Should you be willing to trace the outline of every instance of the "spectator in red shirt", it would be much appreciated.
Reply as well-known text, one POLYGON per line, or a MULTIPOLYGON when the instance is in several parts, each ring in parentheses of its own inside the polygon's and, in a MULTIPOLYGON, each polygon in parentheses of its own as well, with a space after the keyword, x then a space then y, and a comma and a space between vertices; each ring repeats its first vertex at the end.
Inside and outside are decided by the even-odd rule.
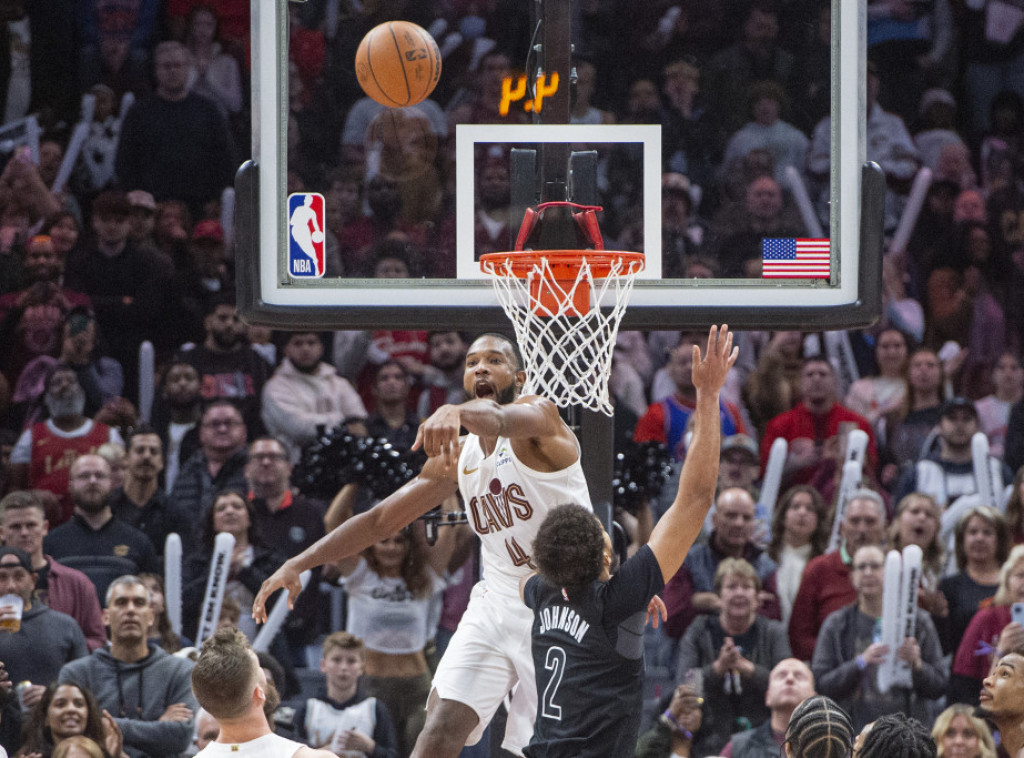
POLYGON ((817 487, 826 500, 831 499, 834 477, 840 465, 846 436, 853 428, 860 428, 868 434, 868 459, 872 471, 877 462, 877 452, 872 428, 868 421, 839 403, 835 372, 828 360, 821 356, 805 359, 801 374, 801 401, 791 410, 778 415, 769 422, 761 446, 761 464, 764 471, 773 441, 781 437, 790 443, 783 476, 783 488, 799 484, 811 484, 817 487))

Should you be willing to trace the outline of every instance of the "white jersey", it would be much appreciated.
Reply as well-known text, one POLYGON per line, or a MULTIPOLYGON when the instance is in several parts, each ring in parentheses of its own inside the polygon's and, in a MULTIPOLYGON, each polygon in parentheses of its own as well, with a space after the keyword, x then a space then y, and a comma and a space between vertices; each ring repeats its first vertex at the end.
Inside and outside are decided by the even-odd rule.
POLYGON ((376 725, 376 698, 369 697, 354 705, 340 710, 325 701, 315 698, 306 699, 305 731, 310 745, 317 746, 325 746, 341 758, 363 758, 365 753, 358 751, 343 751, 335 742, 336 738, 345 731, 354 730, 372 738, 376 725))
POLYGON ((211 742, 202 750, 196 754, 196 758, 291 758, 297 751, 305 746, 301 743, 286 739, 275 734, 271 733, 243 743, 222 743, 215 741, 211 742))
POLYGON ((530 559, 533 541, 548 512, 559 505, 573 503, 592 509, 587 485, 579 459, 564 469, 553 472, 540 472, 530 468, 516 458, 509 438, 499 437, 491 454, 485 457, 477 435, 470 434, 465 438, 459 461, 459 485, 471 526, 481 539, 481 556, 482 576, 488 588, 519 599, 519 580, 536 570, 530 559))

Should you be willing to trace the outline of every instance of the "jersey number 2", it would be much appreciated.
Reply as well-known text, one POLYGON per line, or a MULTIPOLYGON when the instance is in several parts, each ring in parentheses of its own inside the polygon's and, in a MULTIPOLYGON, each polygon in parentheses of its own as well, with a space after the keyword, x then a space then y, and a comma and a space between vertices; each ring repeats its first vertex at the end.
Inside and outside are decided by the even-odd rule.
POLYGON ((541 701, 541 711, 543 717, 561 721, 561 706, 557 705, 554 701, 564 673, 566 657, 564 649, 553 645, 547 652, 545 662, 545 670, 552 672, 544 691, 541 701))

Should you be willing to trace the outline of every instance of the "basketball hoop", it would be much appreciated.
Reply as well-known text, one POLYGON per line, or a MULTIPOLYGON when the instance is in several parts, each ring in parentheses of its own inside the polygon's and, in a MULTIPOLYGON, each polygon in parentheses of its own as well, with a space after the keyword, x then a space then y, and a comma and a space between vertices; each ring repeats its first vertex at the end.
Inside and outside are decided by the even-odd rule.
POLYGON ((513 324, 525 364, 527 379, 524 393, 543 394, 561 407, 581 405, 611 416, 613 411, 608 390, 612 356, 617 333, 636 276, 644 267, 644 255, 633 251, 564 250, 535 250, 485 254, 480 257, 481 269, 490 276, 500 303, 513 324))

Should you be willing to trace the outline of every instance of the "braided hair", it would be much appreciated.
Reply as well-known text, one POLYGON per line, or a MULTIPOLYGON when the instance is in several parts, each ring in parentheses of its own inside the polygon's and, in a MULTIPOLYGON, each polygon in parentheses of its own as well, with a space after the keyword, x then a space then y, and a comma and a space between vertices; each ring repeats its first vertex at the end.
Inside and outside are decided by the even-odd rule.
POLYGON ((848 715, 828 696, 814 695, 804 700, 794 711, 787 727, 784 743, 789 746, 789 753, 792 758, 848 758, 851 753, 854 736, 853 726, 848 715))
POLYGON ((902 713, 899 712, 883 716, 873 722, 863 741, 857 758, 913 758, 936 758, 937 749, 929 731, 921 722, 902 713))

